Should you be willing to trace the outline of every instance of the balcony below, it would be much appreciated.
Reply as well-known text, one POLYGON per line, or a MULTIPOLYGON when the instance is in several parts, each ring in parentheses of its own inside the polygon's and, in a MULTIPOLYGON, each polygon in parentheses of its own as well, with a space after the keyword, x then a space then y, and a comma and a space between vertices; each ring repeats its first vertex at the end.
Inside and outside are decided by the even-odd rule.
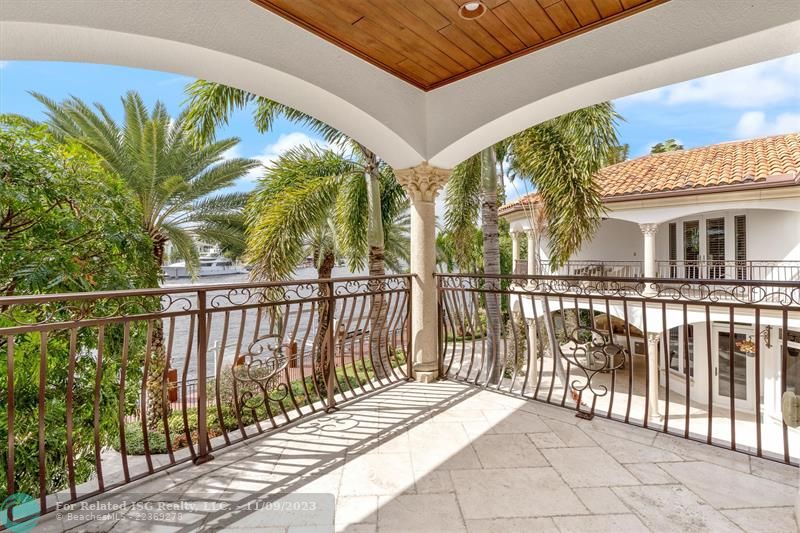
MULTIPOLYGON (((797 493, 797 468, 602 419, 580 420, 572 411, 445 380, 433 385, 402 383, 354 400, 332 414, 319 413, 283 430, 252 439, 217 453, 215 460, 200 466, 177 466, 101 500, 111 506, 135 494, 139 502, 182 502, 182 520, 148 521, 148 530, 187 531, 199 528, 259 531, 290 531, 302 526, 318 531, 383 531, 668 531, 795 531, 793 507, 797 493), (274 513, 274 500, 295 504, 294 512, 274 513), (315 513, 298 508, 298 501, 317 506, 315 513), (221 502, 227 505, 223 511, 213 507, 221 502)), ((143 524, 141 514, 147 511, 134 509, 108 520, 82 524, 58 519, 54 512, 40 523, 41 531, 59 531, 73 527, 107 531, 129 531, 143 524)))

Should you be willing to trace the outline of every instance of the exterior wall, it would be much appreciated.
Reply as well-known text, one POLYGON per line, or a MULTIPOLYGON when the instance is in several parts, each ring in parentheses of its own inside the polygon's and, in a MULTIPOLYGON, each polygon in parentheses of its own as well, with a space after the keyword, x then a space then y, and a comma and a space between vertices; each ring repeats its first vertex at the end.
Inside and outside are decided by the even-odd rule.
MULTIPOLYGON (((800 213, 787 211, 744 209, 738 210, 715 211, 695 214, 675 219, 659 225, 656 241, 656 259, 662 261, 669 259, 668 236, 668 225, 673 222, 677 224, 677 235, 678 261, 684 258, 682 225, 684 221, 699 220, 701 233, 703 234, 705 219, 724 217, 726 233, 726 259, 731 260, 735 259, 734 238, 734 216, 746 215, 747 233, 747 259, 752 260, 800 260, 800 213)), ((701 234, 701 254, 705 255, 703 243, 704 239, 701 234)))
POLYGON ((800 260, 800 213, 793 212, 757 210, 752 212, 754 216, 750 216, 751 210, 744 213, 748 215, 748 257, 754 259, 764 259, 777 258, 789 260, 800 260))
MULTIPOLYGON (((701 207, 697 213, 670 220, 659 224, 656 236, 656 261, 665 261, 669 259, 668 226, 673 222, 677 224, 677 260, 684 259, 682 226, 684 221, 699 220, 702 234, 706 219, 724 217, 726 232, 726 259, 735 260, 734 235, 734 216, 745 215, 747 222, 747 259, 752 260, 777 260, 800 261, 800 212, 762 209, 736 209, 703 212, 701 207)), ((643 236, 637 223, 613 218, 603 220, 595 236, 570 259, 578 261, 643 261, 643 236)), ((522 231, 530 226, 526 219, 517 217, 510 220, 512 229, 522 231)), ((548 259, 548 240, 542 238, 542 259, 548 259)), ((705 255, 705 238, 701 234, 701 254, 705 255)))
MULTIPOLYGON (((571 259, 576 260, 599 260, 642 261, 642 234, 637 224, 617 219, 604 219, 601 224, 595 236, 582 247, 571 259)), ((542 238, 543 248, 543 257, 547 257, 548 242, 542 238)))

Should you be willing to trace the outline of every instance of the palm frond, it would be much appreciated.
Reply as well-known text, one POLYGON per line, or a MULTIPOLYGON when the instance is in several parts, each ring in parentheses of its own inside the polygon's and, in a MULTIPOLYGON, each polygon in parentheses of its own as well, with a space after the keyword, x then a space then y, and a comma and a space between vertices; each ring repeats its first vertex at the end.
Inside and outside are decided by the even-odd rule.
POLYGON ((253 277, 268 279, 283 279, 290 276, 304 255, 304 243, 330 216, 340 184, 339 173, 329 171, 340 169, 343 162, 334 154, 309 148, 297 148, 286 153, 267 169, 247 208, 247 220, 248 232, 246 257, 253 265, 253 277))
POLYGON ((460 252, 468 249, 478 220, 481 194, 481 165, 479 156, 475 155, 456 166, 445 188, 445 229, 452 232, 455 243, 456 258, 459 263, 467 262, 467 257, 457 257, 460 252))
POLYGON ((199 253, 195 242, 192 237, 186 229, 175 224, 165 223, 160 227, 160 231, 168 238, 177 253, 178 256, 185 261, 187 271, 194 279, 199 269, 199 253))

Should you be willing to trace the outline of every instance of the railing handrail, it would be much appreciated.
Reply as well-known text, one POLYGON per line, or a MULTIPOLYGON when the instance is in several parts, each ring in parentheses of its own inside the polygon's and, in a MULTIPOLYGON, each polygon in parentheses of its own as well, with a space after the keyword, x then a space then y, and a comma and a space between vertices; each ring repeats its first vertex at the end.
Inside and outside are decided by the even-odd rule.
POLYGON ((796 288, 798 282, 788 281, 756 280, 735 280, 722 278, 716 279, 679 278, 604 276, 578 275, 529 275, 507 274, 457 273, 434 273, 436 277, 451 278, 461 278, 465 277, 491 279, 528 280, 540 279, 546 281, 566 280, 571 281, 591 281, 628 282, 640 284, 652 283, 657 284, 667 284, 672 285, 677 284, 704 285, 757 286, 796 288))
POLYGON ((757 265, 762 264, 771 266, 783 263, 794 266, 800 266, 800 260, 772 259, 767 260, 761 259, 755 260, 749 259, 745 260, 733 259, 710 259, 709 258, 692 260, 686 259, 677 259, 657 260, 656 262, 660 264, 690 263, 692 264, 713 263, 717 264, 722 263, 739 265, 740 264, 757 265))
MULTIPOLYGON (((643 261, 639 260, 599 260, 582 259, 580 260, 570 260, 565 263, 565 265, 574 264, 636 264, 641 265, 643 261)), ((541 263, 544 264, 549 264, 552 262, 548 260, 542 260, 541 263)))
POLYGON ((390 274, 379 276, 367 276, 313 279, 307 278, 296 280, 229 283, 175 286, 156 288, 130 289, 88 292, 57 293, 47 294, 4 296, 0 297, 0 307, 7 305, 20 305, 28 303, 45 303, 63 300, 77 301, 84 300, 92 300, 104 298, 117 298, 151 296, 160 296, 172 294, 182 294, 200 291, 212 291, 251 288, 265 288, 304 285, 309 284, 355 282, 404 278, 409 280, 413 275, 408 273, 390 274))

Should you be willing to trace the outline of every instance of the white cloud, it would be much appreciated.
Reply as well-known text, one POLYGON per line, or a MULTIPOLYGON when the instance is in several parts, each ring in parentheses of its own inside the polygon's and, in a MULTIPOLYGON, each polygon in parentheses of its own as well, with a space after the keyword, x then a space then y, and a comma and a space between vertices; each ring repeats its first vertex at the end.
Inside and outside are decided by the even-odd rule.
POLYGON ((712 75, 636 94, 623 99, 627 101, 646 102, 660 102, 670 105, 676 105, 694 103, 710 103, 732 108, 751 108, 785 103, 791 101, 800 101, 800 91, 797 86, 800 81, 800 53, 790 56, 712 75))
POLYGON ((749 138, 767 136, 800 131, 800 113, 785 112, 778 115, 773 120, 769 120, 764 112, 760 111, 750 111, 742 114, 736 126, 736 135, 740 138, 749 138))

